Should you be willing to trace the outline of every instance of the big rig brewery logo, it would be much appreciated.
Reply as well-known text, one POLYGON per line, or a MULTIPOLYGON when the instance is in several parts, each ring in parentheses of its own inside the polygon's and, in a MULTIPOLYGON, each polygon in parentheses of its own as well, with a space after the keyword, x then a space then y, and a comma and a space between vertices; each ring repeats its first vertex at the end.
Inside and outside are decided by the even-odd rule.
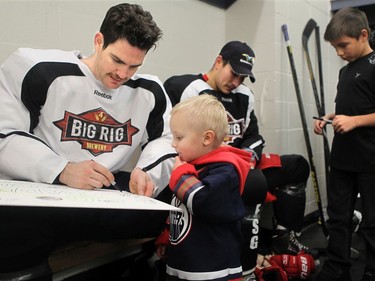
POLYGON ((109 115, 106 111, 101 108, 94 110, 82 113, 78 115, 65 111, 64 118, 60 120, 53 122, 62 132, 61 135, 61 141, 76 141, 80 143, 82 148, 87 150, 95 156, 97 156, 103 153, 112 152, 114 148, 120 145, 132 145, 132 138, 139 130, 139 129, 131 125, 131 119, 130 119, 124 123, 120 123, 109 115))

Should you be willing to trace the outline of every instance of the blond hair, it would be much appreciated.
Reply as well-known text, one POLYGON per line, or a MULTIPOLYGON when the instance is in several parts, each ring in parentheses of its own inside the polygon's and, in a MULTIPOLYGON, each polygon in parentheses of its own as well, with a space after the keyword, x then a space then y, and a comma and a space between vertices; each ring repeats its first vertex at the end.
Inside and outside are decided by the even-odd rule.
POLYGON ((178 112, 184 113, 186 117, 186 122, 194 129, 204 131, 208 130, 212 130, 215 134, 218 144, 221 144, 228 133, 228 125, 227 114, 225 109, 221 102, 215 97, 211 95, 207 94, 203 94, 182 101, 172 108, 171 116, 178 112))

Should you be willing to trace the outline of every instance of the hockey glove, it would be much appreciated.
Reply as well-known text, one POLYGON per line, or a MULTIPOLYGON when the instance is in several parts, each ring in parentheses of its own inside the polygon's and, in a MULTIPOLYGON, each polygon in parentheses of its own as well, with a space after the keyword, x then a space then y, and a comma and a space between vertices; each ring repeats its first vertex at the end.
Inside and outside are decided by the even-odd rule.
POLYGON ((296 255, 283 254, 281 255, 275 255, 270 258, 270 260, 276 262, 287 274, 289 278, 297 278, 303 280, 307 280, 315 270, 315 264, 314 260, 312 256, 303 252, 301 252, 296 255))

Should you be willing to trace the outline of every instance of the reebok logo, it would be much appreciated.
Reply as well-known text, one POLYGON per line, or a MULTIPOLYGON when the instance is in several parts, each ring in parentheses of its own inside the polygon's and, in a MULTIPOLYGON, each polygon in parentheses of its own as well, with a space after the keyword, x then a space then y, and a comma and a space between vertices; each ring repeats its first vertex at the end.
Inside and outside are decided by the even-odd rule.
POLYGON ((232 98, 230 98, 222 97, 221 100, 225 102, 232 103, 233 102, 232 98))
POLYGON ((94 96, 95 95, 102 97, 106 99, 108 99, 112 100, 112 96, 108 94, 100 92, 101 91, 95 90, 94 92, 94 96))

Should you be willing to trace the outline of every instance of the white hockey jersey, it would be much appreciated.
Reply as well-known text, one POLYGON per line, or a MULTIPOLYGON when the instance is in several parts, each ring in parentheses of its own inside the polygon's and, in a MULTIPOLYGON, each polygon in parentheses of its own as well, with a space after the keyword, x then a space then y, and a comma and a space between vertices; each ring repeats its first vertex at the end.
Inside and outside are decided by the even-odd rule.
POLYGON ((116 89, 108 89, 94 77, 89 68, 80 60, 81 56, 79 51, 41 50, 20 48, 0 66, 0 173, 9 178, 51 183, 56 179, 67 163, 92 159, 105 166, 113 173, 122 169, 142 148, 142 152, 136 166, 146 168, 159 192, 168 184, 172 163, 170 156, 174 153, 171 143, 171 135, 169 129, 170 102, 159 79, 150 75, 134 75, 128 82, 116 89))

